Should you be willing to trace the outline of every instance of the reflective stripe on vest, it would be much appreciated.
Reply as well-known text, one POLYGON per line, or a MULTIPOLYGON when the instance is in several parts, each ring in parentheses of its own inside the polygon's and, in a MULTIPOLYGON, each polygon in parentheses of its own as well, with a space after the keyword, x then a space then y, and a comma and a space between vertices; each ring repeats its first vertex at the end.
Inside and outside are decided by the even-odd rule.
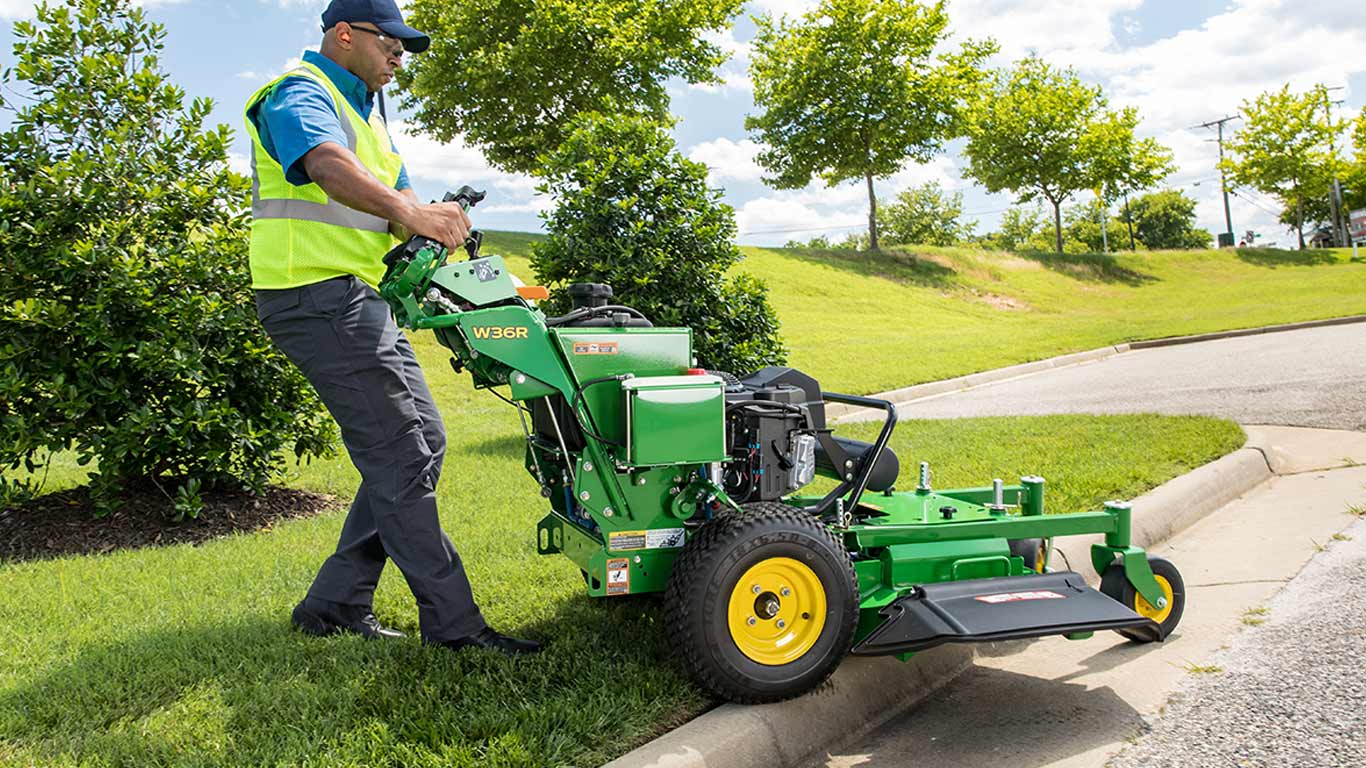
POLYGON ((350 151, 384 184, 394 186, 403 162, 393 150, 382 119, 374 114, 369 122, 362 118, 321 70, 307 63, 279 77, 253 95, 247 105, 247 129, 253 141, 252 164, 252 213, 251 268, 254 288, 290 288, 346 274, 354 274, 374 286, 383 271, 381 257, 393 244, 387 220, 349 207, 331 198, 316 184, 294 186, 285 177, 285 169, 266 152, 250 116, 251 109, 288 77, 305 77, 319 83, 332 96, 350 151))

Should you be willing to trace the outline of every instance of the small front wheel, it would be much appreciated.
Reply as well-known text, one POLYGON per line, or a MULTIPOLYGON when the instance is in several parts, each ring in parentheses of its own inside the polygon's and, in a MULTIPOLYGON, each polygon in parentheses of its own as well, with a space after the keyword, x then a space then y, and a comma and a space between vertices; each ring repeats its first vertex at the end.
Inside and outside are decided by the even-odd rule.
MULTIPOLYGON (((1185 586, 1181 575, 1174 564, 1162 557, 1149 557, 1149 564, 1167 602, 1166 606, 1159 608, 1151 604, 1137 592, 1129 581, 1121 562, 1116 562, 1107 567, 1102 577, 1101 592, 1118 601, 1138 614, 1155 622, 1160 630, 1157 640, 1165 640, 1178 625, 1184 612, 1185 586)), ((1116 630, 1123 636, 1137 642, 1152 642, 1154 637, 1126 630, 1116 630)))
POLYGON ((1009 540, 1008 543, 1011 555, 1021 557, 1024 561, 1025 567, 1039 573, 1046 573, 1050 544, 1049 539, 1020 539, 1018 540, 1009 540))
POLYGON ((782 503, 767 502, 745 505, 740 512, 712 519, 687 543, 674 565, 666 593, 668 627, 693 679, 713 696, 740 703, 767 703, 795 697, 816 687, 830 676, 851 647, 858 616, 859 592, 851 560, 841 541, 818 519, 782 503))

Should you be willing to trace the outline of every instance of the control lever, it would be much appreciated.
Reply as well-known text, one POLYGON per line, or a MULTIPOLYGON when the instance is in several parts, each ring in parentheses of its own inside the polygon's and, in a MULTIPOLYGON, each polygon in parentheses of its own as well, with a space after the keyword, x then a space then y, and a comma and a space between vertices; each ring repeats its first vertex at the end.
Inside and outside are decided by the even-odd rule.
MULTIPOLYGON (((391 250, 383 259, 385 266, 391 268, 399 261, 405 258, 411 258, 423 249, 431 246, 440 247, 438 243, 426 237, 414 235, 407 241, 391 250)), ((448 191, 444 196, 442 202, 458 202, 467 211, 485 199, 487 192, 475 190, 467 184, 454 193, 448 191)), ((472 231, 464 246, 472 259, 477 258, 477 254, 482 241, 482 232, 472 231)))

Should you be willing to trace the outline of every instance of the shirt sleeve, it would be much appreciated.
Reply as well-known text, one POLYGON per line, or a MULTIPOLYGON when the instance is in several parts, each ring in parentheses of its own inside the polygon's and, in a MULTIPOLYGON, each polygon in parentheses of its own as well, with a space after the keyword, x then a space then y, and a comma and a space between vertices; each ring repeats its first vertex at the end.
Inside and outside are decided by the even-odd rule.
POLYGON ((292 77, 283 81, 266 97, 257 114, 257 125, 264 123, 273 144, 264 148, 286 169, 286 179, 297 187, 312 183, 302 163, 303 156, 320 144, 332 142, 347 148, 348 140, 330 96, 321 85, 303 77, 292 77))

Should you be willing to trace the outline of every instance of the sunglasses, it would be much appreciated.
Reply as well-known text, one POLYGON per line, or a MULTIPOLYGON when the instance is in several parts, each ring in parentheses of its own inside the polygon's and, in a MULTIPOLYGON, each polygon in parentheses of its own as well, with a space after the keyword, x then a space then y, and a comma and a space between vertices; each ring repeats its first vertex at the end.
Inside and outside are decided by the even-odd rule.
POLYGON ((393 45, 385 46, 387 54, 396 58, 400 58, 404 55, 405 51, 402 41, 381 31, 357 26, 353 24, 349 27, 356 31, 361 31, 371 35, 375 36, 382 46, 386 41, 393 41, 398 45, 393 45))

